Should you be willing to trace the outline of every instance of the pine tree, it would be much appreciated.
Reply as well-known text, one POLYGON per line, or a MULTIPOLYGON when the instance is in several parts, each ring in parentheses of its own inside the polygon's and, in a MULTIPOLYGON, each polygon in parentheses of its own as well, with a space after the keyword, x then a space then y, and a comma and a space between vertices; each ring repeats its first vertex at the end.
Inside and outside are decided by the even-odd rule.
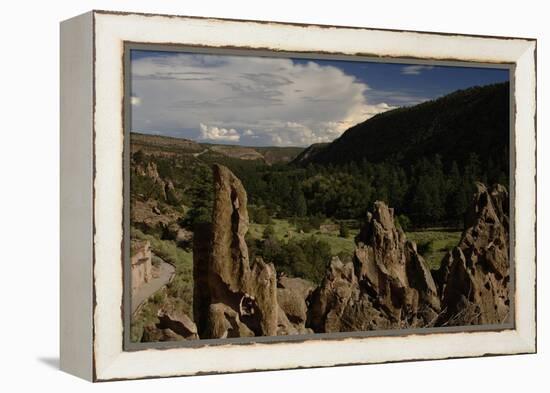
POLYGON ((290 210, 293 215, 298 217, 302 217, 306 215, 307 211, 307 206, 305 197, 303 192, 299 184, 296 182, 291 186, 290 199, 290 210))
POLYGON ((347 238, 349 235, 349 231, 345 222, 341 221, 339 227, 339 236, 343 238, 347 238))

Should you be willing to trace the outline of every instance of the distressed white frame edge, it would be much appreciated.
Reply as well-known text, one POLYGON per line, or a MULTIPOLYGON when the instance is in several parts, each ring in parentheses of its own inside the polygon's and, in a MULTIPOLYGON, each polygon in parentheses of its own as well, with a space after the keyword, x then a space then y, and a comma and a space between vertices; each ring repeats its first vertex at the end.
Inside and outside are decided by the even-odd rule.
POLYGON ((348 28, 308 27, 282 24, 130 14, 115 14, 96 12, 94 16, 95 74, 95 109, 94 118, 95 140, 94 218, 96 230, 94 238, 95 261, 94 272, 95 281, 94 350, 95 380, 125 379, 210 373, 330 366, 343 364, 366 363, 536 352, 535 301, 535 208, 536 204, 535 163, 536 144, 535 127, 535 40, 490 38, 348 28), (123 86, 122 75, 123 41, 211 46, 226 46, 260 48, 289 51, 334 52, 353 55, 358 53, 394 57, 408 57, 467 61, 516 63, 515 82, 516 109, 515 122, 516 173, 515 209, 523 214, 515 215, 516 235, 515 255, 516 265, 516 329, 496 332, 445 333, 399 337, 376 337, 321 341, 313 340, 302 343, 276 343, 189 348, 153 349, 129 352, 123 352, 122 283, 122 164, 123 130, 122 108, 123 86))
POLYGON ((93 189, 93 47, 93 13, 89 12, 63 22, 60 27, 60 217, 60 369, 90 381, 93 377, 93 334, 92 330, 93 300, 92 278, 93 250, 93 189))

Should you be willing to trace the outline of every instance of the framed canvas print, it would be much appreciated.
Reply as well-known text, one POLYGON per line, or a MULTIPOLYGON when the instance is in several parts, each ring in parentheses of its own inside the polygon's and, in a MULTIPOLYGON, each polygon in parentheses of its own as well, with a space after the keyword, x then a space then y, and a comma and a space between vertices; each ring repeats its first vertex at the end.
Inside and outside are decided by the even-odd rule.
POLYGON ((526 353, 536 352, 536 166, 536 43, 535 39, 481 36, 94 11, 61 23, 61 369, 93 381, 173 376, 526 353))

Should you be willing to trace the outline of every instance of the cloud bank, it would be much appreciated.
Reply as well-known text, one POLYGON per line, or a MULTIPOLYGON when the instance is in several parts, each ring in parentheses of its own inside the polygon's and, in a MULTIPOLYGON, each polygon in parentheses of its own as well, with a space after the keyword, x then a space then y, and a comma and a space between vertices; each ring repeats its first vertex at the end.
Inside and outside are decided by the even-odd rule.
POLYGON ((290 59, 190 54, 171 54, 136 58, 132 62, 132 130, 189 138, 208 142, 237 143, 245 145, 305 146, 319 142, 329 142, 341 135, 346 129, 392 107, 383 102, 374 105, 368 103, 369 86, 334 66, 322 66, 315 62, 295 62, 290 59))

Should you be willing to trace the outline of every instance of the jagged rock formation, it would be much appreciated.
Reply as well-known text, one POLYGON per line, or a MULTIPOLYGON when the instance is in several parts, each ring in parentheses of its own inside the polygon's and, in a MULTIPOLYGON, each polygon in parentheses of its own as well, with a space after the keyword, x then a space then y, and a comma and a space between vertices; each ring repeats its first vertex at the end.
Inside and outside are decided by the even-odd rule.
POLYGON ((357 244, 354 261, 355 270, 361 287, 378 301, 383 309, 400 325, 413 327, 430 323, 437 315, 440 309, 440 303, 437 293, 437 289, 431 274, 422 257, 417 251, 415 243, 407 240, 405 235, 401 228, 395 226, 393 209, 388 208, 383 202, 375 202, 373 213, 368 215, 366 224, 361 230, 356 239, 357 244))
POLYGON ((145 165, 134 165, 135 170, 138 175, 148 177, 156 184, 158 184, 161 195, 162 200, 166 200, 167 197, 166 192, 167 185, 165 181, 159 175, 157 166, 155 162, 149 162, 145 165))
POLYGON ((212 225, 208 228, 203 228, 195 235, 194 250, 194 272, 196 280, 194 298, 194 312, 201 338, 239 337, 253 335, 277 335, 278 311, 276 273, 273 265, 264 263, 259 257, 250 265, 245 236, 248 230, 247 195, 239 179, 226 167, 214 165, 214 174, 215 193, 212 225))
POLYGON ((343 264, 337 257, 332 260, 322 284, 313 294, 309 317, 309 323, 316 332, 329 332, 367 330, 425 326, 435 321, 440 309, 440 304, 435 283, 428 268, 419 254, 414 243, 407 240, 402 230, 394 225, 393 209, 388 208, 383 202, 375 202, 373 213, 368 214, 366 223, 356 238, 356 248, 353 263, 343 264))
POLYGON ((354 271, 353 263, 343 264, 338 257, 334 257, 330 263, 322 283, 312 294, 311 303, 308 315, 308 324, 316 333, 323 333, 359 331, 385 329, 391 326, 390 319, 383 309, 378 308, 366 292, 362 291, 354 271))
MULTIPOLYGON (((416 247, 395 223, 393 209, 377 201, 355 240, 356 246, 352 262, 344 263, 337 257, 333 258, 320 285, 316 287, 307 280, 282 276, 278 278, 274 266, 258 258, 250 262, 245 236, 248 230, 247 195, 241 183, 229 169, 217 164, 214 168, 215 193, 212 223, 197 227, 194 234, 194 316, 200 338, 222 338, 357 331, 505 322, 509 313, 508 286, 509 281, 508 194, 503 186, 495 186, 490 192, 480 183, 466 221, 466 229, 458 246, 448 253, 434 278, 416 247)), ((163 339, 173 334, 182 335, 181 326, 161 320, 162 331, 145 332, 163 339)))
POLYGON ((446 255, 436 276, 439 283, 444 313, 440 316, 440 324, 445 325, 494 324, 505 323, 510 315, 509 290, 510 274, 509 251, 509 196, 507 191, 502 185, 496 185, 489 190, 482 183, 477 183, 477 189, 465 219, 465 230, 458 245, 446 255))

